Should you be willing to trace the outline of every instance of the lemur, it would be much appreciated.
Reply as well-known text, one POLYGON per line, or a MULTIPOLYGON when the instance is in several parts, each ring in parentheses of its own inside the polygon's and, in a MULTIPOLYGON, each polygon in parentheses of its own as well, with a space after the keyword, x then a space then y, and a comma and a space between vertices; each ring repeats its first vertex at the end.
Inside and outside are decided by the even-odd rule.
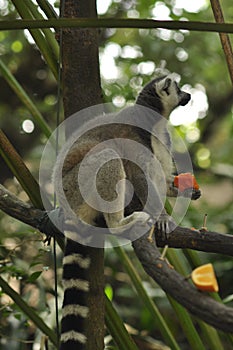
MULTIPOLYGON (((117 234, 128 227, 146 224, 151 220, 155 219, 155 226, 166 236, 175 228, 174 222, 161 205, 157 190, 160 185, 162 171, 166 183, 168 196, 174 196, 181 195, 173 184, 173 161, 171 153, 172 149, 171 140, 165 121, 175 107, 186 105, 191 98, 190 94, 181 90, 173 74, 169 74, 155 79, 148 83, 139 94, 134 105, 124 109, 116 115, 116 121, 126 119, 133 116, 144 119, 150 117, 154 118, 153 130, 149 131, 133 125, 114 123, 99 126, 87 132, 74 142, 66 156, 62 166, 62 184, 66 200, 77 217, 83 222, 93 226, 109 228, 110 232, 117 234), (152 162, 146 160, 144 166, 148 168, 149 175, 146 179, 144 172, 133 162, 117 157, 109 161, 102 166, 96 177, 96 185, 99 195, 105 200, 110 202, 118 198, 121 205, 119 210, 111 212, 100 211, 85 201, 78 186, 77 179, 81 164, 86 154, 97 146, 97 150, 93 157, 93 162, 98 161, 98 145, 101 144, 99 152, 103 150, 103 141, 114 139, 125 139, 136 142, 145 147, 155 156, 161 166, 157 170, 152 162), (129 180, 133 186, 134 192, 131 202, 125 207, 126 189, 124 180, 129 180), (154 201, 147 203, 148 191, 152 191, 152 197, 158 199, 158 206, 153 206, 154 201), (119 181, 122 185, 116 190, 119 181), (143 208, 147 202, 146 210, 143 208), (150 182, 148 187, 148 177, 150 182)), ((88 269, 90 265, 90 259, 87 253, 88 249, 67 238, 65 254, 63 262, 64 267, 63 274, 64 296, 62 317, 60 350, 85 349, 86 338, 85 329, 85 324, 88 314, 86 300, 89 289, 88 274, 88 269)), ((54 171, 54 184, 61 207, 65 198, 59 198, 59 188, 56 187, 58 170, 60 166, 59 156, 54 171)), ((200 191, 193 189, 190 198, 195 199, 200 198, 200 191)), ((95 196, 90 190, 88 197, 95 196)))

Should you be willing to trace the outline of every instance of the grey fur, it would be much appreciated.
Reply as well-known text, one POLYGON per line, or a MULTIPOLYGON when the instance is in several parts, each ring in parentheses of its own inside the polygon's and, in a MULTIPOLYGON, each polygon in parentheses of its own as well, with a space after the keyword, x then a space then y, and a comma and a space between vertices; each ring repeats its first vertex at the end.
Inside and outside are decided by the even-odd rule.
MULTIPOLYGON (((62 173, 65 198, 74 212, 80 220, 94 226, 107 226, 111 232, 116 234, 135 225, 145 225, 154 221, 159 229, 166 235, 175 227, 174 221, 166 214, 160 197, 159 190, 164 176, 166 180, 167 190, 167 196, 178 196, 178 191, 173 185, 173 162, 171 154, 172 148, 171 141, 166 122, 172 110, 180 105, 186 105, 190 99, 190 94, 180 90, 173 76, 169 75, 154 80, 145 86, 137 98, 136 105, 125 109, 115 116, 117 121, 132 115, 136 118, 154 117, 154 124, 151 133, 131 125, 113 123, 97 127, 87 132, 74 142, 67 155, 63 164, 62 173), (77 184, 77 179, 85 156, 90 151, 89 161, 86 165, 86 175, 91 174, 95 166, 104 155, 103 142, 110 139, 115 144, 112 159, 103 164, 96 177, 96 186, 99 196, 105 201, 110 203, 116 200, 120 209, 112 212, 98 210, 98 198, 94 198, 93 192, 86 191, 87 196, 97 206, 90 206, 83 197, 77 184), (123 157, 125 150, 120 148, 115 139, 131 140, 147 148, 158 160, 160 166, 156 166, 152 158, 145 157, 143 172, 133 163, 123 157), (134 186, 134 198, 125 209, 125 203, 127 195, 127 180, 134 186), (147 203, 148 191, 153 199, 147 203), (143 175, 144 169, 148 176, 143 175), (143 208, 147 204, 146 209, 143 208)), ((54 172, 54 181, 61 207, 63 199, 59 194, 61 189, 56 186, 58 170, 60 166, 59 157, 54 172)), ((138 159, 143 160, 144 152, 138 153, 138 159)), ((127 146, 127 152, 133 152, 134 150, 127 146)), ((197 194, 197 198, 201 195, 197 194)))

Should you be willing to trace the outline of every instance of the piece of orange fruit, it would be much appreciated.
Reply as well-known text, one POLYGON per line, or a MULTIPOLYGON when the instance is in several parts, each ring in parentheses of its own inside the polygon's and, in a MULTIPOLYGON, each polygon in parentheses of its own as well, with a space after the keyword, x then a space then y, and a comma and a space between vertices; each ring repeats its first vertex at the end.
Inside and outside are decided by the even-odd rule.
POLYGON ((194 176, 190 173, 182 173, 174 177, 174 186, 176 187, 182 192, 187 189, 192 188, 193 188, 197 190, 199 189, 199 186, 194 176))
POLYGON ((211 263, 209 263, 198 267, 192 271, 191 277, 193 282, 198 289, 203 291, 212 292, 218 292, 219 289, 213 266, 211 263))

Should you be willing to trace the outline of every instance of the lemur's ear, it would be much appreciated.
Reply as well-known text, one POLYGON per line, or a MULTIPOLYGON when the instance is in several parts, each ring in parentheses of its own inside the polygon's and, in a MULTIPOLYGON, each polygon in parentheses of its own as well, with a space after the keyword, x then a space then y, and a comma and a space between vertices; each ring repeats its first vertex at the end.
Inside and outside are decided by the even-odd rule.
POLYGON ((171 84, 172 80, 169 78, 167 77, 163 79, 157 83, 156 84, 156 89, 157 93, 162 93, 160 92, 165 91, 169 96, 169 88, 171 84))
POLYGON ((171 84, 172 80, 170 78, 166 78, 164 83, 163 90, 167 92, 168 95, 168 90, 171 84))

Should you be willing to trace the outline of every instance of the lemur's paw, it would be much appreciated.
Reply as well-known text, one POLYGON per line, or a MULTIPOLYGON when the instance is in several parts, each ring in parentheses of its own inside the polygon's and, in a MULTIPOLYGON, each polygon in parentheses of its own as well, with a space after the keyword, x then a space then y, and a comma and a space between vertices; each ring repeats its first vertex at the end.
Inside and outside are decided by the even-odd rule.
POLYGON ((130 226, 135 226, 140 227, 138 226, 147 227, 149 230, 153 224, 153 221, 148 213, 142 211, 142 212, 137 211, 135 212, 129 216, 124 218, 122 222, 126 223, 126 226, 128 223, 132 225, 130 226))
POLYGON ((132 215, 132 220, 135 222, 133 223, 138 223, 143 224, 150 223, 151 219, 150 215, 148 213, 141 211, 143 212, 134 212, 132 215))
POLYGON ((172 217, 165 213, 162 213, 158 219, 155 224, 155 228, 161 233, 163 239, 165 240, 169 238, 169 234, 173 231, 174 231, 177 226, 177 225, 172 217))
POLYGON ((153 220, 152 220, 150 215, 145 212, 134 212, 134 213, 124 218, 113 227, 109 227, 109 231, 113 234, 123 234, 127 232, 128 231, 129 233, 131 229, 139 231, 138 230, 142 229, 146 231, 150 230, 153 225, 153 220))
POLYGON ((182 196, 187 198, 191 198, 191 200, 197 200, 199 197, 200 199, 201 193, 200 189, 188 188, 189 189, 185 189, 182 193, 182 196))
POLYGON ((196 190, 198 189, 193 189, 192 194, 191 200, 192 198, 192 200, 196 200, 201 197, 201 193, 200 189, 196 190))

